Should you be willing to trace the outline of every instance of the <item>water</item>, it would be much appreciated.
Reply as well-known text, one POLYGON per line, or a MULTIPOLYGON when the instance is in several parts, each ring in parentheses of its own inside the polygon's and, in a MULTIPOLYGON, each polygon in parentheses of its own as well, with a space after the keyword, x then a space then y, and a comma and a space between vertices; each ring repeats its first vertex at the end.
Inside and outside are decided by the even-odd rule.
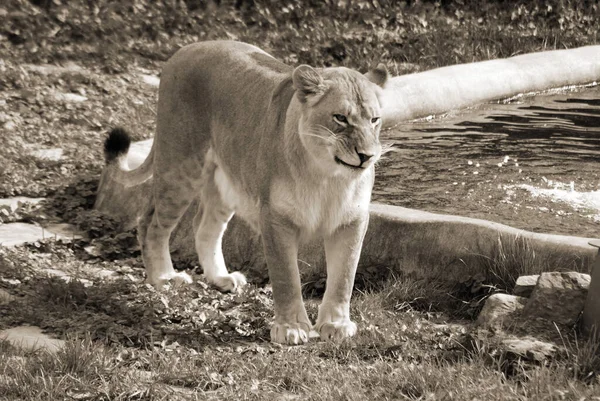
POLYGON ((560 93, 517 98, 505 103, 492 103, 444 117, 408 123, 382 133, 383 142, 391 145, 391 150, 379 164, 373 197, 375 201, 424 210, 486 219, 533 231, 596 237, 600 237, 600 86, 560 93))

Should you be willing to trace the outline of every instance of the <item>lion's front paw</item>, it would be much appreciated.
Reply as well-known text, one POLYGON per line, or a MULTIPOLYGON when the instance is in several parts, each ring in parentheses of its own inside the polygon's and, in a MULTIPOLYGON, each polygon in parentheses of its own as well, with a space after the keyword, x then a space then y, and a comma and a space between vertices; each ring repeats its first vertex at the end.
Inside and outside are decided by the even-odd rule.
POLYGON ((208 280, 224 292, 235 292, 243 286, 247 284, 247 280, 243 274, 239 272, 234 272, 224 276, 220 276, 213 279, 208 280))
POLYGON ((319 324, 315 328, 320 335, 321 339, 328 340, 332 340, 338 342, 346 338, 351 337, 355 335, 357 331, 357 325, 353 322, 349 320, 346 320, 338 322, 327 322, 319 324))
POLYGON ((304 344, 304 343, 308 342, 310 327, 309 323, 279 323, 275 322, 272 327, 270 333, 272 342, 276 343, 292 345, 304 344))
POLYGON ((164 274, 156 278, 152 278, 148 277, 146 281, 157 289, 162 290, 172 286, 176 287, 187 284, 191 284, 193 281, 191 277, 187 273, 183 272, 172 272, 174 273, 164 274))

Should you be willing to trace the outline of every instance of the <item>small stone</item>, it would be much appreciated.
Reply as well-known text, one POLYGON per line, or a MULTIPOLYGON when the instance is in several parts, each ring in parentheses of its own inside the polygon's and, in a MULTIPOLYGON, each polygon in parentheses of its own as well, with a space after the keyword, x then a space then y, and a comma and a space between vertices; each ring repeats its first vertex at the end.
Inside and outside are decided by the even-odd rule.
POLYGON ((62 279, 66 282, 70 282, 71 278, 68 274, 60 270, 48 268, 49 269, 45 269, 42 271, 50 276, 57 277, 62 279))
POLYGON ((537 283, 539 275, 529 275, 527 276, 520 276, 516 281, 515 286, 513 290, 513 294, 518 296, 525 297, 529 297, 537 283))
POLYGON ((96 272, 96 276, 107 279, 108 278, 114 277, 116 273, 114 271, 106 269, 100 269, 100 270, 96 272))
POLYGON ((132 273, 134 272, 133 268, 127 265, 122 265, 124 266, 118 266, 117 269, 118 272, 124 274, 132 273))
POLYGON ((12 121, 8 120, 10 121, 5 122, 3 126, 3 128, 7 131, 12 131, 16 128, 16 124, 12 121))
POLYGON ((533 291, 523 311, 525 316, 542 318, 556 323, 569 326, 576 323, 583 309, 591 279, 590 275, 576 272, 549 272, 541 274, 533 291))
POLYGON ((39 159, 45 160, 58 161, 62 159, 63 155, 63 149, 59 148, 51 148, 49 149, 38 149, 31 152, 31 155, 39 159))
POLYGON ((55 100, 64 102, 69 103, 79 103, 83 102, 87 100, 87 97, 72 93, 55 93, 54 96, 55 100))
POLYGON ((34 242, 46 237, 42 228, 33 224, 21 223, 12 223, 8 224, 4 224, 0 225, 0 246, 12 246, 21 245, 28 242, 34 242))
POLYGON ((514 314, 522 309, 527 301, 527 298, 506 294, 497 293, 492 295, 486 300, 485 304, 478 317, 477 324, 486 328, 493 328, 497 329, 502 327, 504 322, 512 318, 514 314))
POLYGON ((17 246, 25 243, 38 241, 50 238, 62 239, 63 241, 80 238, 82 237, 71 229, 66 230, 71 225, 60 224, 50 225, 45 229, 37 225, 17 222, 15 223, 4 224, 0 225, 0 246, 17 246))
POLYGON ((84 247, 84 251, 88 254, 95 257, 99 257, 101 254, 100 250, 95 246, 94 245, 91 245, 84 247))
POLYGON ((501 341, 501 344, 504 350, 515 355, 528 360, 538 362, 542 362, 551 358, 557 352, 557 347, 553 344, 530 338, 508 338, 501 341))
MULTIPOLYGON (((58 277, 67 283, 71 282, 73 278, 71 276, 64 272, 60 270, 48 268, 49 269, 44 269, 43 272, 44 272, 50 276, 58 277)), ((82 283, 85 288, 89 287, 93 285, 93 284, 94 283, 89 280, 82 278, 77 278, 76 280, 82 283)))
POLYGON ((160 83, 160 79, 156 76, 144 74, 141 74, 142 81, 148 85, 154 87, 158 88, 160 83))
POLYGON ((39 327, 33 326, 21 326, 1 331, 0 332, 0 338, 10 342, 14 346, 29 350, 43 349, 54 352, 63 347, 65 341, 57 339, 53 339, 43 333, 39 327))
POLYGON ((5 206, 9 207, 13 212, 18 209, 20 204, 37 204, 45 198, 38 198, 18 197, 8 198, 0 199, 0 207, 5 206))
POLYGON ((0 281, 14 286, 22 284, 21 283, 21 281, 17 279, 9 279, 1 278, 0 276, 0 281))
POLYGON ((14 296, 7 291, 1 288, 0 289, 0 305, 3 305, 8 304, 14 300, 15 298, 14 296))

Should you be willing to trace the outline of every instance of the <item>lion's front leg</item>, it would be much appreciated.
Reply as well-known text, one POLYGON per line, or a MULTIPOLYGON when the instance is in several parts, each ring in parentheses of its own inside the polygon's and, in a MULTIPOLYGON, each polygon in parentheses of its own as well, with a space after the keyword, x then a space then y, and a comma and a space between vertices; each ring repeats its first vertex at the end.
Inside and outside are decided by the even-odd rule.
POLYGON ((260 224, 263 244, 273 291, 275 318, 271 330, 271 342, 287 344, 299 344, 307 342, 311 324, 306 312, 302 298, 299 272, 297 263, 298 245, 298 230, 295 225, 283 217, 270 212, 263 212, 260 224))
POLYGON ((318 318, 315 327, 322 339, 331 339, 337 341, 353 336, 357 330, 356 324, 350 320, 350 303, 356 271, 364 237, 368 223, 368 215, 352 223, 340 227, 333 233, 325 238, 325 246, 327 266, 327 276, 326 289, 322 303, 319 308, 318 318))

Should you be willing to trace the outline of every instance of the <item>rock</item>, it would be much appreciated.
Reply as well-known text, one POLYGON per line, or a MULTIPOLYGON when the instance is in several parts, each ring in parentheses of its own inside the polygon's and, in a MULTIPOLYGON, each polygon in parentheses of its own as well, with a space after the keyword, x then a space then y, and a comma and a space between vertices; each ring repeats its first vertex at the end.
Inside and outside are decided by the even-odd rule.
POLYGON ((62 159, 63 155, 63 149, 59 148, 50 148, 48 149, 38 149, 31 151, 31 155, 39 159, 45 160, 58 161, 62 159))
POLYGON ((118 266, 116 267, 117 271, 118 272, 122 274, 129 274, 134 272, 133 268, 127 265, 122 265, 124 266, 118 266))
POLYGON ((28 242, 33 242, 46 237, 41 228, 32 224, 20 223, 12 223, 0 225, 0 245, 5 246, 12 246, 21 245, 28 242))
POLYGON ((548 272, 541 274, 535 287, 523 311, 524 316, 535 317, 542 318, 563 325, 572 325, 576 323, 583 309, 591 279, 590 275, 576 272, 548 272))
POLYGON ((42 332, 41 328, 34 326, 21 326, 1 331, 0 332, 0 338, 10 342, 14 346, 29 350, 44 349, 51 352, 55 352, 63 347, 65 341, 51 338, 42 332))
POLYGON ((8 304, 14 300, 15 298, 14 296, 7 291, 1 288, 0 289, 0 305, 3 305, 8 304))
POLYGON ((513 294, 518 296, 525 297, 529 297, 537 283, 539 275, 529 275, 527 276, 520 276, 516 281, 515 286, 513 290, 513 294))
POLYGON ((55 100, 57 101, 69 103, 79 103, 83 102, 87 100, 87 97, 76 94, 70 93, 55 93, 54 96, 55 100))
POLYGON ((20 197, 16 197, 0 199, 0 208, 6 206, 10 208, 13 212, 18 209, 19 205, 27 203, 32 204, 37 204, 45 198, 34 198, 22 197, 18 196, 20 197))
POLYGON ((113 278, 116 274, 116 272, 111 270, 105 269, 100 269, 100 270, 95 272, 95 275, 100 278, 105 279, 113 278))
POLYGON ((507 352, 528 360, 538 362, 542 362, 551 358, 556 353, 557 348, 554 344, 545 342, 529 337, 521 338, 513 337, 504 339, 500 343, 503 349, 507 352))
POLYGON ((51 225, 45 228, 32 224, 24 223, 18 223, 0 224, 0 246, 17 246, 25 243, 38 241, 50 238, 54 238, 68 240, 82 237, 69 225, 61 224, 51 225))
POLYGON ((144 74, 141 74, 142 81, 148 85, 154 87, 158 88, 160 83, 160 79, 156 76, 144 74))
POLYGON ((16 127, 16 123, 15 125, 14 121, 8 121, 4 123, 3 128, 7 131, 13 131, 16 127))
MULTIPOLYGON (((61 270, 53 269, 48 268, 48 269, 41 270, 50 276, 58 277, 67 283, 68 283, 74 278, 69 275, 61 270)), ((76 280, 82 283, 85 288, 89 287, 93 285, 93 283, 89 280, 82 278, 77 278, 76 280)))
POLYGON ((90 245, 83 248, 85 252, 91 256, 97 257, 101 256, 101 252, 97 247, 93 245, 90 245))
POLYGON ((516 312, 522 310, 527 300, 526 298, 516 296, 507 294, 502 294, 498 293, 490 296, 487 300, 477 319, 477 324, 486 328, 492 328, 497 329, 503 327, 503 322, 513 317, 516 312))
POLYGON ((81 73, 85 71, 82 67, 72 62, 68 62, 64 66, 48 65, 50 64, 38 65, 27 64, 23 65, 24 70, 35 72, 41 75, 57 75, 73 73, 81 73))

